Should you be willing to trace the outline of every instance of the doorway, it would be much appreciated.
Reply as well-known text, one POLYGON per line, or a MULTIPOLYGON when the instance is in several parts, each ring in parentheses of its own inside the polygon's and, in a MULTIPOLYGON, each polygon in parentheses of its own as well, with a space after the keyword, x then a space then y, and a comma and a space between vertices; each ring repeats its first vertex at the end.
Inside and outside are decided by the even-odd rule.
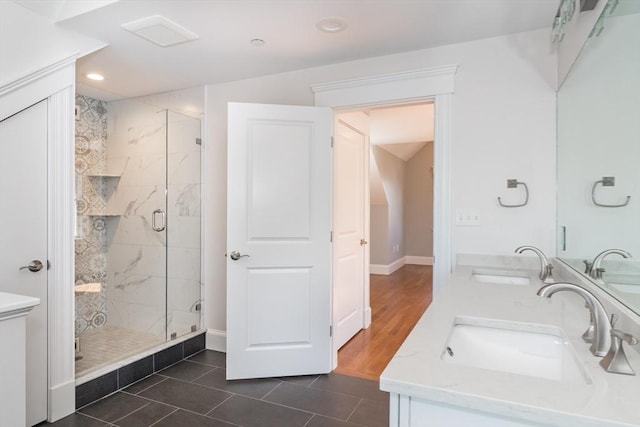
POLYGON ((389 106, 337 113, 334 154, 334 231, 337 237, 334 242, 334 326, 338 330, 333 341, 338 351, 337 371, 370 379, 376 379, 432 300, 433 229, 433 171, 434 105, 433 101, 416 104, 389 106), (358 215, 345 215, 346 208, 355 210, 357 197, 352 196, 345 201, 343 187, 353 189, 359 162, 349 158, 350 174, 341 170, 346 158, 354 155, 343 148, 349 140, 341 130, 346 125, 366 136, 365 155, 368 169, 362 178, 368 184, 361 187, 367 201, 358 217, 365 218, 367 229, 361 242, 368 243, 366 254, 362 250, 360 259, 367 265, 359 270, 360 274, 370 269, 371 277, 357 277, 357 269, 351 268, 352 274, 345 277, 342 254, 348 253, 352 261, 356 259, 343 240, 342 225, 344 217, 357 219, 358 215), (356 282, 360 284, 361 302, 367 307, 368 319, 361 319, 362 330, 351 328, 347 338, 338 313, 345 312, 344 307, 354 308, 349 312, 357 314, 358 305, 345 299, 345 295, 353 295, 356 282))

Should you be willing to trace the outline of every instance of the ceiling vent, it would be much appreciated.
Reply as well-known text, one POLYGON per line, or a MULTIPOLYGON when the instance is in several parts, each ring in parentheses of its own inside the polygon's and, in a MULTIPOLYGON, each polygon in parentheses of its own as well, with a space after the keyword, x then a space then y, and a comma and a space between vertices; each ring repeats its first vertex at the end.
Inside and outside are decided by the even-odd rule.
POLYGON ((176 23, 160 15, 155 15, 149 17, 129 22, 121 25, 121 27, 161 47, 167 47, 193 40, 198 39, 199 36, 176 23))

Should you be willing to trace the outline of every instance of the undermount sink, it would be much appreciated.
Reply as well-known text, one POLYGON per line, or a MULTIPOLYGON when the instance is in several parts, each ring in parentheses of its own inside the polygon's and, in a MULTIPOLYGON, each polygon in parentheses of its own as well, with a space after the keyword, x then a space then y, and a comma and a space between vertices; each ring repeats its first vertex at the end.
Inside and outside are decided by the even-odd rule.
POLYGON ((448 363, 557 381, 572 383, 590 384, 591 380, 579 364, 572 346, 566 339, 563 330, 553 326, 511 322, 499 320, 458 316, 455 320, 441 358, 448 363))
POLYGON ((473 280, 483 283, 503 284, 514 285, 530 285, 530 277, 526 274, 515 270, 483 269, 474 269, 471 276, 473 280))

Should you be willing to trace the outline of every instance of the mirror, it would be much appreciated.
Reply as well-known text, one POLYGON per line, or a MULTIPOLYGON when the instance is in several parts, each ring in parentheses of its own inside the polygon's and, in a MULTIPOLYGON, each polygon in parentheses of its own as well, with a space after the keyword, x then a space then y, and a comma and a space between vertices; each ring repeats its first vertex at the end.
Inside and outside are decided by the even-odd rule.
POLYGON ((592 34, 559 91, 557 101, 558 125, 558 257, 585 275, 587 267, 583 260, 593 261, 597 254, 607 249, 615 248, 627 250, 633 257, 626 259, 618 254, 608 254, 599 266, 605 270, 592 270, 590 275, 595 283, 640 315, 640 0, 610 0, 592 34))

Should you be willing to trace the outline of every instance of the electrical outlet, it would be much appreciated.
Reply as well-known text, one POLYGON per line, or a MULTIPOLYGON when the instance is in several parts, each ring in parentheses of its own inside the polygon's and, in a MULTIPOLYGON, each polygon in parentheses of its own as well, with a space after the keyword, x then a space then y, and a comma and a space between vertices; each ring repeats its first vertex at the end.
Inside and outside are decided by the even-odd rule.
POLYGON ((456 226, 480 226, 480 215, 477 209, 456 209, 456 226))

